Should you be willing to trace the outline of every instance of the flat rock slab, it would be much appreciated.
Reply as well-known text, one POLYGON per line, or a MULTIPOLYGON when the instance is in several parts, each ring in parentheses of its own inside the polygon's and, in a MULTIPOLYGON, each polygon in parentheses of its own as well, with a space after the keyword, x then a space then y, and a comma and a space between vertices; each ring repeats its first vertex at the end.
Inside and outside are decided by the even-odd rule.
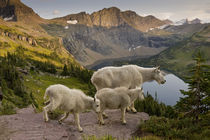
POLYGON ((69 116, 61 125, 55 120, 50 120, 49 122, 45 123, 43 119, 43 113, 34 113, 33 108, 29 107, 30 108, 25 108, 18 111, 17 114, 11 115, 0 116, 0 140, 9 140, 7 139, 16 140, 73 140, 81 140, 85 137, 94 135, 98 137, 101 137, 106 135, 110 135, 118 139, 127 139, 131 138, 133 134, 137 129, 139 124, 140 124, 140 120, 149 120, 149 115, 143 112, 139 112, 135 114, 131 113, 126 113, 126 119, 127 123, 126 125, 122 125, 120 120, 121 116, 120 110, 110 110, 105 112, 110 116, 106 119, 104 119, 106 125, 99 125, 97 119, 97 114, 93 112, 89 112, 81 113, 80 116, 81 127, 83 128, 83 133, 78 132, 76 125, 74 123, 74 119, 73 115, 69 115, 69 116))

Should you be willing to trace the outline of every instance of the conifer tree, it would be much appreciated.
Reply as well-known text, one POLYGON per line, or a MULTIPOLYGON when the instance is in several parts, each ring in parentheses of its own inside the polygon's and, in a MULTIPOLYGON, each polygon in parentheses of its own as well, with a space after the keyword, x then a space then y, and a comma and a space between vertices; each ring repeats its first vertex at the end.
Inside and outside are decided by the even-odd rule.
POLYGON ((65 76, 69 75, 68 68, 67 70, 67 65, 65 64, 63 68, 63 70, 61 74, 61 75, 65 76))
POLYGON ((196 63, 195 65, 190 71, 191 76, 187 77, 187 82, 189 85, 188 91, 181 90, 181 93, 185 96, 181 98, 180 99, 176 106, 181 112, 185 112, 185 116, 189 116, 192 117, 197 123, 199 120, 199 116, 208 112, 210 108, 210 66, 202 64, 206 61, 202 58, 202 56, 200 52, 197 53, 195 59, 196 63))

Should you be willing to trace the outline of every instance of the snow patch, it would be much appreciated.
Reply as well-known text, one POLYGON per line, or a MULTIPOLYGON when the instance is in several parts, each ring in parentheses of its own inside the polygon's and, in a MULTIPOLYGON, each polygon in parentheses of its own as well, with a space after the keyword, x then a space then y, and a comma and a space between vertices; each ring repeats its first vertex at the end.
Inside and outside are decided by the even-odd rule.
POLYGON ((154 30, 156 28, 149 28, 150 31, 154 30))
POLYGON ((171 24, 164 24, 166 25, 159 26, 158 29, 164 29, 170 25, 171 24))
POLYGON ((133 51, 142 47, 143 46, 139 46, 132 48, 130 47, 128 50, 130 53, 133 49, 133 51))
POLYGON ((68 20, 67 23, 70 24, 77 24, 79 22, 76 20, 68 20))
POLYGON ((138 46, 136 47, 137 49, 142 47, 143 46, 138 46))
POLYGON ((6 17, 5 16, 4 21, 10 21, 14 19, 14 15, 10 16, 12 17, 6 17))
POLYGON ((70 27, 66 26, 63 28, 67 29, 70 27))

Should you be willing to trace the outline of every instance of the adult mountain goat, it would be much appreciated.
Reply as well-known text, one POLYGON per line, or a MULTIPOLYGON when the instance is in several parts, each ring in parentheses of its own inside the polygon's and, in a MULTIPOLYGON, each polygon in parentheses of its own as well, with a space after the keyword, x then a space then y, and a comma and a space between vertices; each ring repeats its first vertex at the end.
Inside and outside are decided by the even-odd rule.
MULTIPOLYGON (((125 66, 117 67, 106 67, 102 68, 95 72, 94 73, 91 78, 91 81, 94 86, 95 86, 97 91, 103 88, 111 88, 122 87, 126 87, 130 89, 133 89, 137 87, 141 87, 144 82, 155 80, 156 81, 160 84, 164 84, 166 81, 160 70, 160 67, 150 68, 146 68, 140 67, 136 65, 123 65, 125 66)), ((131 110, 136 113, 136 109, 134 107, 134 103, 132 103, 131 106, 131 110)))
POLYGON ((74 114, 75 121, 77 125, 79 131, 81 132, 83 131, 80 125, 79 114, 79 113, 84 111, 88 109, 92 109, 97 112, 101 111, 100 110, 100 100, 85 95, 81 90, 75 89, 70 89, 67 87, 63 85, 58 84, 56 85, 52 85, 47 88, 44 97, 45 100, 48 95, 50 99, 50 103, 46 106, 43 108, 44 112, 44 118, 47 123, 48 119, 49 121, 47 113, 48 111, 52 111, 58 108, 64 111, 65 113, 65 115, 59 120, 60 124, 63 120, 67 118, 70 112, 74 114))
POLYGON ((142 100, 144 99, 143 92, 142 88, 130 89, 125 88, 127 87, 119 87, 114 89, 108 88, 104 88, 98 91, 97 92, 95 96, 96 96, 96 98, 100 100, 100 113, 98 114, 99 122, 102 124, 104 124, 104 121, 102 115, 104 110, 107 109, 121 109, 121 113, 122 121, 123 124, 126 124, 125 115, 125 113, 126 107, 130 105, 130 103, 134 101, 138 98, 139 98, 142 100))

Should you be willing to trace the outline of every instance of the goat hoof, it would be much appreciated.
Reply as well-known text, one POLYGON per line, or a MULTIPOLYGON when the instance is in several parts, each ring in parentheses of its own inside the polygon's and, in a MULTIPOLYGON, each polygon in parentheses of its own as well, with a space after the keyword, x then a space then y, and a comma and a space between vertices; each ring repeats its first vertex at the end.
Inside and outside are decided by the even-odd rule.
POLYGON ((103 118, 106 119, 109 117, 107 115, 103 115, 103 118))
POLYGON ((62 121, 58 121, 59 124, 62 124, 62 121))
POLYGON ((99 122, 99 125, 104 125, 106 123, 102 122, 99 122))
POLYGON ((44 119, 45 123, 46 122, 50 121, 48 119, 44 119))
POLYGON ((83 131, 82 127, 80 130, 79 128, 79 132, 82 133, 83 131))
POLYGON ((126 125, 126 122, 122 122, 122 125, 126 125))
POLYGON ((132 109, 133 114, 134 113, 137 113, 136 109, 132 109))

